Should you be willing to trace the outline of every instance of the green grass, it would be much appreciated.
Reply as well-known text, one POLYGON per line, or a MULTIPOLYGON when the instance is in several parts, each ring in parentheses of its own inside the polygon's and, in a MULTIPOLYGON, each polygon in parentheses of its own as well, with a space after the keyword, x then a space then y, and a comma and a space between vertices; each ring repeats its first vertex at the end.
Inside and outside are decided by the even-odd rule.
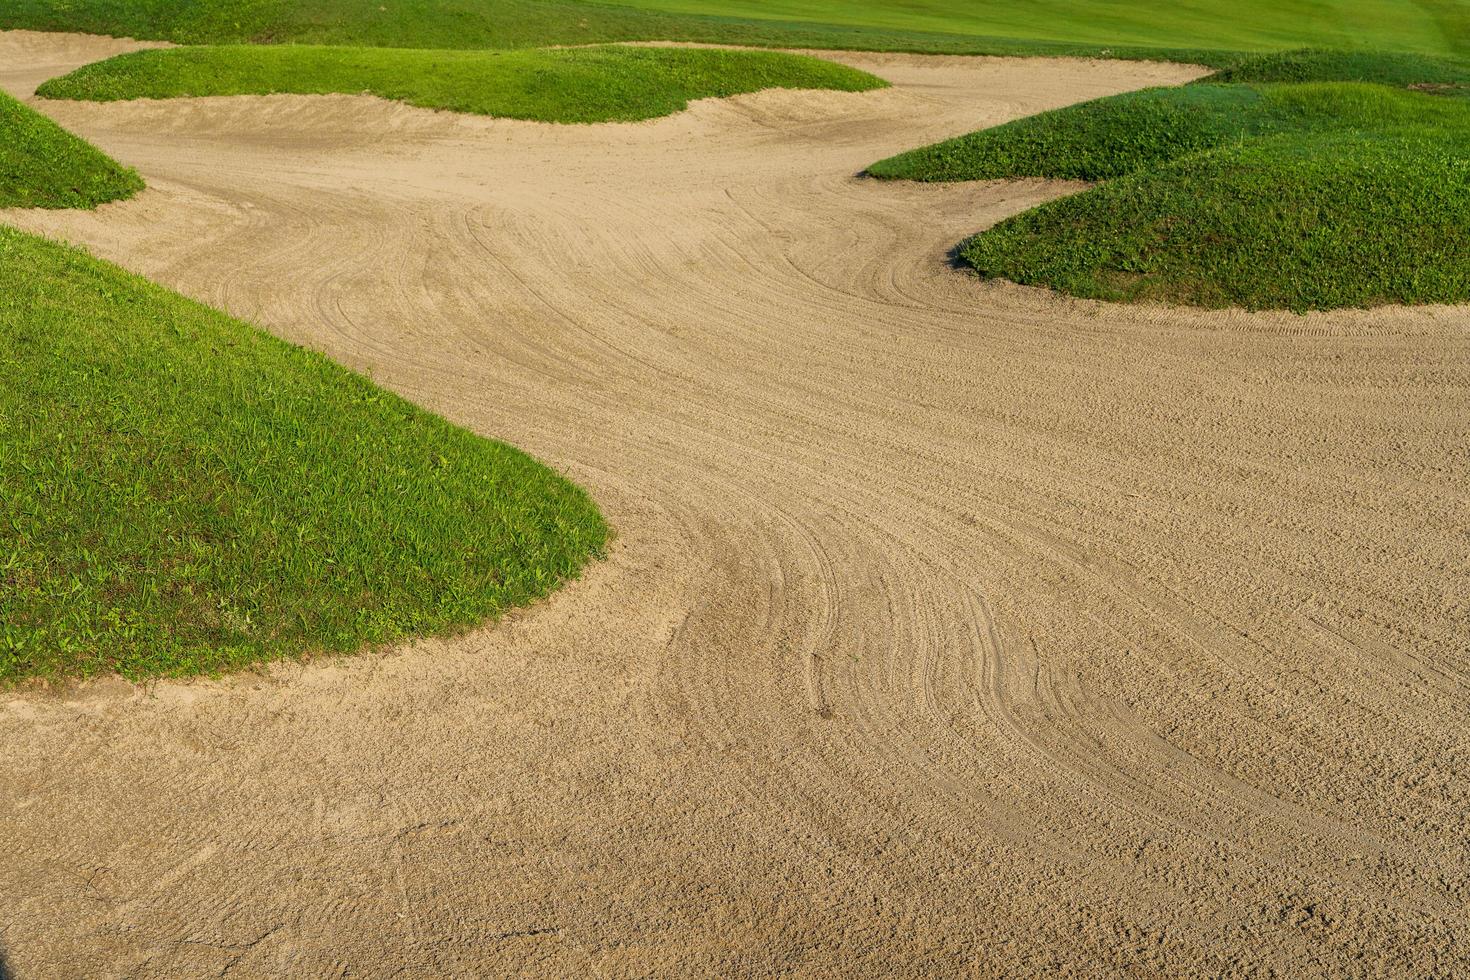
POLYGON ((694 14, 576 0, 253 0, 12 0, 0 10, 0 27, 70 30, 197 44, 276 43, 440 49, 507 49, 647 40, 665 40, 714 44, 967 54, 1032 55, 1039 54, 1157 58, 1212 64, 1226 64, 1233 56, 1207 43, 1167 46, 1059 39, 919 28, 887 16, 886 5, 871 1, 831 11, 843 16, 785 19, 762 16, 730 16, 731 5, 713 0, 694 14))
POLYGON ((901 3, 861 0, 619 0, 628 6, 689 14, 717 11, 730 16, 772 18, 790 21, 814 21, 890 29, 918 29, 963 34, 1112 45, 1249 50, 1270 50, 1312 45, 1337 48, 1366 46, 1440 54, 1464 51, 1469 44, 1463 5, 1454 0, 1180 0, 1168 3, 1122 3, 1109 0, 1013 0, 1003 3, 967 4, 938 0, 907 0, 901 3))
POLYGON ((1470 85, 1470 62, 1457 59, 1427 57, 1422 55, 1398 52, 1305 49, 1250 56, 1227 66, 1202 80, 1208 83, 1350 81, 1368 82, 1403 87, 1415 85, 1427 88, 1460 88, 1470 85))
POLYGON ((83 31, 194 43, 260 42, 430 48, 512 48, 654 39, 758 45, 991 54, 1108 54, 1119 57, 1160 57, 1218 65, 1229 59, 1222 51, 1267 51, 1310 45, 1346 48, 1376 47, 1438 55, 1470 53, 1464 4, 1457 0, 1187 0, 1167 4, 1119 3, 1103 0, 1029 0, 980 5, 931 0, 695 0, 623 0, 615 3, 572 0, 10 0, 0 8, 0 27, 83 31))
POLYGON ((866 73, 822 59, 776 52, 711 49, 608 47, 514 51, 429 51, 409 49, 234 45, 141 51, 89 65, 42 85, 38 94, 51 98, 105 100, 288 92, 306 94, 369 92, 422 107, 564 123, 642 120, 682 110, 690 100, 780 87, 862 91, 886 86, 886 82, 866 73))
POLYGON ((129 197, 144 186, 135 172, 124 167, 7 94, 0 92, 0 167, 0 208, 93 208, 99 204, 129 197))
POLYGON ((1096 181, 1118 176, 1140 167, 1221 145, 1281 124, 1276 114, 1266 111, 1262 94, 1246 86, 1190 86, 1152 89, 1092 101, 1024 118, 904 153, 870 165, 868 174, 877 178, 928 181, 953 181, 1031 177, 1096 181))
POLYGON ((1470 146, 1408 131, 1396 133, 1329 132, 1267 137, 1196 155, 1113 181, 1087 193, 1056 201, 1011 219, 967 241, 961 256, 983 275, 1055 288, 1077 296, 1120 301, 1150 300, 1213 307, 1319 309, 1399 303, 1466 302, 1470 297, 1470 146))
POLYGON ((1456 94, 1470 73, 1457 62, 1325 51, 1249 59, 1198 84, 1124 94, 1038 115, 876 162, 868 173, 881 178, 943 181, 1035 177, 1110 181, 1101 186, 1014 217, 964 243, 959 254, 983 275, 1051 287, 1089 298, 1300 310, 1390 303, 1465 302, 1470 292, 1470 100, 1456 94), (1219 79, 1262 79, 1248 85, 1219 79))
POLYGON ((65 246, 0 228, 0 437, 0 681, 115 671, 132 678, 222 671, 243 665, 457 630, 547 594, 602 549, 607 531, 594 505, 577 487, 515 449, 461 430, 328 361, 65 246))
MULTIPOLYGON (((1428 125, 1451 129, 1465 117, 1463 100, 1432 98, 1379 85, 1354 82, 1244 85, 1220 84, 1207 80, 1182 87, 1148 89, 1104 98, 1032 116, 906 152, 870 165, 866 173, 877 178, 936 182, 1029 177, 1099 181, 1257 136, 1348 127, 1366 128, 1428 125)), ((1435 72, 1432 77, 1456 77, 1435 72)))

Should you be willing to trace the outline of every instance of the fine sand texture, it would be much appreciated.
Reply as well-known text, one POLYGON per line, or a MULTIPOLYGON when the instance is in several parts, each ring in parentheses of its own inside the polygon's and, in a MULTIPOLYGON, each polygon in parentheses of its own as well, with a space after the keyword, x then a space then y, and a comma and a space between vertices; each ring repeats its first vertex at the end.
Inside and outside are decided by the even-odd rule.
MULTIPOLYGON (((1447 307, 1292 316, 1108 306, 975 279, 950 265, 949 250, 969 232, 1075 187, 1035 182, 913 187, 857 177, 866 163, 942 137, 1095 96, 1193 77, 1194 69, 1144 63, 840 55, 896 83, 881 93, 757 93, 643 124, 566 127, 437 114, 360 96, 36 105, 146 176, 148 192, 94 213, 5 213, 2 220, 57 236, 329 355, 453 421, 524 448, 589 488, 619 533, 608 559, 545 603, 468 636, 212 681, 9 693, 0 705, 0 940, 14 976, 859 976, 1451 975, 1470 971, 1470 313, 1447 307)), ((78 39, 0 34, 0 82, 23 96, 40 77, 95 55, 78 39)))

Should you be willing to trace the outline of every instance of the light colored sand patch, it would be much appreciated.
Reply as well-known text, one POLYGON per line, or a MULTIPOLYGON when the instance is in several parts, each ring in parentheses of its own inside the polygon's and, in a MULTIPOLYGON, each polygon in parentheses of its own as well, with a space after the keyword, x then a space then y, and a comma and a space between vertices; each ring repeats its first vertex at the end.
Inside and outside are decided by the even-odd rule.
POLYGON ((1080 99, 1188 77, 1188 70, 1132 63, 844 56, 899 83, 863 96, 764 92, 632 127, 555 127, 448 116, 355 97, 45 106, 46 111, 144 173, 152 191, 94 214, 7 214, 317 348, 453 420, 526 448, 589 487, 621 534, 609 560, 545 604, 464 640, 224 681, 18 700, 0 711, 3 941, 17 975, 156 975, 815 976, 1444 973, 1468 970, 1470 739, 1465 526, 1470 526, 1470 317, 1456 308, 1285 317, 1108 307, 978 283, 944 263, 962 236, 1068 188, 1040 183, 913 187, 854 178, 865 163, 923 142, 1080 99))
POLYGON ((77 34, 55 34, 26 31, 0 31, 0 90, 23 99, 31 96, 40 84, 83 65, 132 51, 172 46, 165 42, 143 41, 77 34))

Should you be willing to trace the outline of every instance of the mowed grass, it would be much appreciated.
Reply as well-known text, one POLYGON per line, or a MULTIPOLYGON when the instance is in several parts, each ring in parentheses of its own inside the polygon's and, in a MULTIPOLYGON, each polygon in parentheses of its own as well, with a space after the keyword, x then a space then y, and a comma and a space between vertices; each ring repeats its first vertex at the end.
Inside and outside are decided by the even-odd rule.
POLYGON ((608 531, 587 494, 522 452, 457 428, 330 362, 68 247, 0 228, 0 484, 0 682, 118 672, 130 678, 223 671, 253 663, 457 630, 547 594, 602 549, 608 531))
POLYGON ((430 48, 517 48, 633 40, 666 40, 753 45, 984 54, 1064 54, 1148 57, 1221 65, 1232 51, 1276 50, 1302 46, 1373 47, 1443 55, 1470 52, 1470 29, 1463 4, 1450 0, 1191 0, 1167 4, 1103 3, 1098 0, 1030 0, 978 5, 936 0, 906 0, 902 5, 880 0, 620 0, 616 3, 573 0, 83 0, 10 0, 0 7, 0 27, 83 31, 197 44, 284 43, 430 48))
POLYGON ((957 180, 1035 177, 1109 181, 1101 186, 1015 216, 963 243, 959 254, 981 274, 1099 299, 1304 310, 1392 303, 1464 302, 1470 298, 1470 101, 1457 95, 1470 73, 1455 62, 1310 52, 1250 60, 1217 77, 1262 82, 1221 84, 1215 77, 1189 86, 1124 94, 1032 117, 880 161, 868 172, 888 179, 957 180), (1341 79, 1346 75, 1376 80, 1278 82, 1273 79, 1341 79))
POLYGON ((888 85, 875 76, 822 59, 779 52, 618 46, 497 52, 480 51, 233 45, 140 51, 88 65, 42 85, 37 93, 48 98, 101 100, 274 93, 322 94, 367 92, 419 106, 520 119, 573 123, 643 120, 680 111, 690 100, 779 88, 867 91, 888 85))
POLYGON ((940 0, 906 0, 900 4, 883 0, 617 0, 630 7, 691 14, 717 11, 728 16, 769 18, 895 29, 917 29, 962 34, 1113 45, 1249 50, 1280 49, 1312 45, 1336 48, 1365 46, 1451 55, 1470 46, 1465 7, 1454 0, 1178 0, 1168 3, 1124 3, 1095 0, 1010 0, 1001 3, 969 4, 940 0))
POLYGON ((91 208, 102 203, 127 198, 144 187, 138 175, 7 94, 0 92, 0 208, 91 208))

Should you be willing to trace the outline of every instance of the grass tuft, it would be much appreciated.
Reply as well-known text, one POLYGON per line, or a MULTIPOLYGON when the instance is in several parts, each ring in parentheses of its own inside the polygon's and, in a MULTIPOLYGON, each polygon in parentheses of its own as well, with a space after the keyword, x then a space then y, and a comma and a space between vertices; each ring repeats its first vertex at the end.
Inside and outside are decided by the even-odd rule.
POLYGON ((602 549, 608 531, 585 492, 512 447, 473 435, 400 399, 315 353, 291 345, 63 245, 0 228, 0 399, 0 672, 0 680, 71 677, 115 671, 132 678, 213 673, 273 659, 336 651, 466 627, 547 594, 602 549))
POLYGON ((865 91, 888 85, 870 74, 818 58, 775 52, 711 49, 604 47, 498 52, 296 46, 232 46, 142 50, 89 65, 41 85, 38 94, 50 98, 98 100, 277 93, 318 94, 367 92, 423 107, 530 120, 570 123, 644 120, 680 111, 693 99, 726 96, 772 88, 796 88, 865 91))
POLYGON ((144 186, 138 175, 7 94, 0 93, 0 207, 63 209, 68 208, 90 209, 107 202, 130 197, 144 186))

